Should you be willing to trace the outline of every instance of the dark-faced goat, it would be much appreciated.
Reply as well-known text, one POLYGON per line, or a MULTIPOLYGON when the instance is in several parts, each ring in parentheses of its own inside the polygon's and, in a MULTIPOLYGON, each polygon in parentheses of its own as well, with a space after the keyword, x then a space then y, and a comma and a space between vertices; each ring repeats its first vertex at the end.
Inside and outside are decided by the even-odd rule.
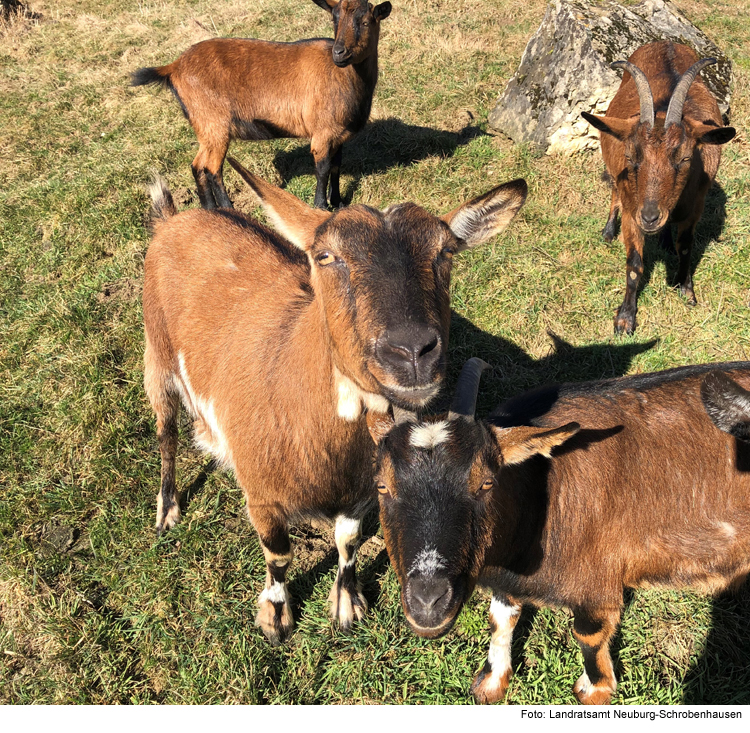
POLYGON ((374 7, 363 0, 312 0, 332 15, 335 38, 306 40, 293 43, 277 43, 252 39, 211 39, 192 46, 170 65, 153 68, 142 68, 132 74, 131 85, 158 84, 166 86, 173 92, 198 139, 199 150, 191 166, 203 208, 232 207, 223 182, 223 164, 231 139, 309 138, 316 169, 315 207, 327 208, 327 189, 330 175, 330 203, 334 208, 340 205, 339 175, 343 145, 364 127, 369 117, 373 95, 378 76, 379 23, 391 13, 391 2, 384 2, 374 7))
POLYGON ((677 226, 676 248, 679 261, 676 281, 691 306, 696 303, 690 265, 695 228, 702 215, 706 196, 717 173, 721 156, 720 146, 735 137, 735 128, 723 127, 717 102, 698 75, 705 66, 716 63, 715 59, 700 59, 688 47, 664 41, 645 45, 634 52, 628 61, 616 61, 612 66, 626 70, 620 87, 603 118, 583 112, 583 117, 601 132, 601 145, 607 176, 612 185, 611 209, 602 235, 608 243, 615 237, 617 214, 622 214, 622 236, 626 251, 626 293, 614 319, 615 332, 632 334, 636 327, 637 293, 643 272, 644 235, 662 231, 662 244, 670 250, 673 246, 671 223, 677 226))
POLYGON ((154 236, 146 257, 143 302, 146 341, 144 384, 156 417, 162 469, 156 524, 158 533, 171 527, 181 518, 175 481, 178 409, 181 401, 194 419, 195 442, 233 472, 245 495, 248 514, 260 537, 267 564, 266 585, 259 598, 258 623, 271 642, 282 640, 294 626, 285 581, 292 554, 287 523, 305 515, 335 518, 335 539, 339 554, 339 572, 330 597, 332 616, 344 629, 364 613, 367 604, 357 585, 354 565, 363 514, 374 504, 372 446, 364 415, 386 412, 391 404, 412 410, 425 405, 437 394, 444 378, 450 317, 449 288, 453 254, 479 244, 502 230, 524 203, 527 189, 523 179, 507 183, 439 218, 410 202, 391 206, 383 212, 358 204, 332 214, 308 207, 292 195, 257 178, 230 158, 231 163, 253 190, 281 236, 236 211, 191 210, 178 214, 164 185, 154 186, 154 236))
POLYGON ((750 400, 746 391, 717 369, 746 387, 750 385, 750 362, 701 365, 604 381, 544 387, 505 402, 485 422, 473 419, 482 361, 473 358, 464 366, 450 414, 424 423, 382 417, 370 429, 379 444, 376 483, 380 496, 380 516, 388 552, 402 587, 402 604, 408 622, 419 636, 436 637, 448 631, 477 582, 491 589, 490 626, 492 636, 487 663, 470 688, 477 702, 493 702, 504 698, 511 675, 511 638, 523 603, 572 609, 575 635, 583 654, 584 670, 573 691, 582 703, 607 703, 617 687, 608 645, 619 623, 625 588, 695 587, 712 593, 742 582, 750 568, 750 446, 731 435, 750 436, 750 400))

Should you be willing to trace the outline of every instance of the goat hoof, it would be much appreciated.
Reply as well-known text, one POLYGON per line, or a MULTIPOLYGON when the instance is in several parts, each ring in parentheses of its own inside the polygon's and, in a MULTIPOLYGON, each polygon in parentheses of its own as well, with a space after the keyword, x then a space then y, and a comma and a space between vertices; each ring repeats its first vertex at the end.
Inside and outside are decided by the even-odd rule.
POLYGON ((681 295, 685 297, 687 305, 692 307, 697 305, 697 300, 692 287, 687 287, 681 286, 680 289, 681 295))
POLYGON ((612 695, 614 691, 614 686, 606 683, 602 683, 595 685, 591 683, 585 671, 574 685, 573 692, 580 703, 586 705, 605 705, 610 704, 612 695))
POLYGON ((339 585, 338 582, 334 582, 329 598, 331 618, 339 625, 341 631, 348 632, 355 621, 362 621, 368 609, 368 605, 359 587, 352 591, 339 585))
POLYGON ((181 516, 179 505, 175 503, 170 506, 166 511, 160 509, 157 513, 157 519, 155 529, 157 538, 161 536, 166 531, 172 528, 180 522, 181 516))
POLYGON ((621 316, 619 314, 615 317, 614 326, 615 333, 619 335, 625 334, 629 336, 633 334, 636 326, 635 319, 631 316, 621 316))
POLYGON ((510 682, 511 674, 510 670, 498 676, 493 675, 489 663, 476 677, 471 686, 470 691, 474 699, 477 704, 491 704, 501 701, 505 698, 510 682))
POLYGON ((284 642, 292 633, 294 626, 294 622, 290 604, 286 601, 280 602, 275 602, 268 600, 260 600, 259 609, 255 621, 271 645, 275 647, 284 642))
POLYGON ((615 227, 613 223, 608 222, 602 231, 602 236, 605 242, 610 243, 614 240, 615 236, 615 227))

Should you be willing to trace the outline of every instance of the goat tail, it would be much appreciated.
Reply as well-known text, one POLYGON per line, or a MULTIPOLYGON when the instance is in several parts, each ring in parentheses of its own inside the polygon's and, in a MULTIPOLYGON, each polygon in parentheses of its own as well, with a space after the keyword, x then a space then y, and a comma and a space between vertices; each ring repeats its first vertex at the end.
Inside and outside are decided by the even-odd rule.
POLYGON ((148 188, 148 192, 152 200, 152 207, 150 225, 152 230, 161 223, 165 222, 178 213, 172 195, 164 178, 157 174, 148 188))
POLYGON ((143 67, 130 74, 130 82, 131 86, 139 86, 153 84, 158 84, 165 87, 169 85, 171 73, 171 65, 159 67, 143 67))

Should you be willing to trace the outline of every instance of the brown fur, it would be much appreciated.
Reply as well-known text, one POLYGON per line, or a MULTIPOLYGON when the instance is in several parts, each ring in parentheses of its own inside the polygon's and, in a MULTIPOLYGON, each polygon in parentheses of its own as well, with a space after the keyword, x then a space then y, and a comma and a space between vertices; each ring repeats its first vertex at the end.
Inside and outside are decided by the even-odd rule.
POLYGON ((174 475, 179 399, 194 417, 195 442, 233 470, 266 555, 267 578, 257 622, 272 642, 281 641, 291 630, 291 613, 284 580, 292 555, 287 528, 297 517, 322 515, 337 521, 336 536, 341 560, 332 602, 334 617, 345 628, 367 608, 353 572, 362 516, 374 501, 372 449, 364 412, 387 412, 390 402, 412 411, 436 396, 444 376, 450 314, 449 293, 452 252, 465 245, 450 229, 456 222, 465 228, 475 221, 482 230, 497 234, 525 201, 526 183, 514 180, 482 196, 493 213, 480 212, 473 201, 441 219, 410 203, 391 207, 384 213, 358 204, 331 214, 308 207, 292 195, 257 178, 230 158, 286 239, 247 217, 233 211, 192 210, 170 216, 169 193, 163 185, 154 187, 154 236, 146 257, 143 301, 146 341, 144 385, 155 413, 162 460, 162 483, 158 501, 156 531, 168 529, 181 519, 174 475))
POLYGON ((251 39, 211 39, 192 46, 171 64, 151 69, 141 69, 133 75, 133 84, 164 83, 172 89, 196 134, 200 148, 192 165, 202 207, 232 207, 223 184, 223 163, 231 141, 237 139, 309 138, 317 172, 316 206, 326 208, 328 179, 331 175, 331 203, 334 207, 340 204, 339 181, 340 150, 367 122, 378 74, 379 22, 390 13, 390 2, 374 8, 361 0, 343 0, 339 3, 314 0, 335 15, 336 38, 280 43, 251 39), (335 52, 342 48, 344 66, 337 65, 335 52))
POLYGON ((619 89, 602 119, 588 114, 582 115, 602 132, 601 145, 607 176, 613 183, 612 200, 604 237, 609 242, 614 238, 617 214, 622 214, 622 237, 626 251, 626 294, 615 318, 615 331, 632 333, 636 328, 637 292, 643 271, 643 255, 644 233, 652 233, 666 227, 662 234, 663 243, 672 247, 670 223, 677 225, 676 249, 679 259, 677 282, 690 305, 696 303, 690 269, 690 257, 695 227, 703 212, 705 198, 718 170, 721 154, 720 144, 710 144, 701 139, 707 135, 712 139, 727 142, 734 134, 733 128, 721 128, 722 122, 717 103, 699 76, 690 87, 683 109, 682 123, 663 128, 668 106, 679 78, 698 58, 689 47, 664 41, 642 46, 628 60, 646 74, 653 96, 655 116, 654 126, 639 121, 640 101, 634 80, 626 70, 619 89), (644 208, 647 217, 657 217, 655 222, 650 218, 648 226, 644 223, 644 208))
MULTIPOLYGON (((574 689, 581 703, 607 703, 617 686, 608 647, 618 625, 624 588, 693 588, 712 593, 735 587, 750 573, 750 444, 731 436, 730 431, 745 431, 750 416, 750 362, 691 367, 601 382, 541 388, 503 403, 485 422, 456 418, 447 425, 450 437, 432 452, 410 446, 407 428, 394 427, 380 446, 378 478, 389 490, 380 496, 381 520, 389 554, 402 587, 407 620, 415 616, 406 602, 409 584, 426 583, 414 569, 422 547, 435 548, 442 558, 439 570, 433 570, 436 604, 453 589, 453 599, 427 629, 413 628, 420 635, 432 637, 447 631, 475 581, 490 587, 496 599, 573 609, 574 633, 583 651, 585 672, 574 689), (478 494, 474 485, 487 474, 494 476, 495 486, 478 494), (712 368, 730 376, 733 382, 708 375, 712 368)), ((496 700, 499 670, 490 681, 485 667, 473 686, 478 702, 496 700)))

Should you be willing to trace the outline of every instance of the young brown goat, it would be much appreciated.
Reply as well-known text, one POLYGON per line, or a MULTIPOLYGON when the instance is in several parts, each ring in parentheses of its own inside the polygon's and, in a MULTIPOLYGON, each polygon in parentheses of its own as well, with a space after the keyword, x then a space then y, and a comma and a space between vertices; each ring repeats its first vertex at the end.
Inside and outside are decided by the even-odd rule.
POLYGON ((715 59, 699 59, 690 48, 664 41, 644 45, 634 52, 628 61, 617 61, 611 66, 625 69, 621 85, 603 118, 583 112, 585 120, 602 132, 601 145, 607 176, 612 185, 611 209, 602 236, 610 243, 615 235, 617 214, 622 213, 622 236, 626 251, 626 293, 614 319, 615 332, 632 334, 636 327, 637 293, 643 271, 644 235, 662 231, 662 244, 668 249, 673 246, 671 223, 677 226, 676 248, 679 260, 676 282, 691 306, 696 303, 690 267, 690 260, 695 228, 702 215, 705 199, 718 170, 721 154, 720 146, 735 137, 735 128, 723 127, 717 102, 697 74, 706 66, 715 63, 715 59))
POLYGON ((607 703, 617 686, 608 647, 620 619, 624 588, 689 586, 714 592, 741 582, 750 570, 750 447, 728 434, 750 436, 750 396, 739 384, 712 370, 727 372, 744 387, 750 386, 750 362, 694 366, 612 380, 544 387, 505 402, 484 422, 473 419, 482 361, 473 358, 464 367, 450 414, 425 423, 381 418, 370 429, 379 446, 376 479, 380 500, 380 516, 388 552, 402 587, 402 604, 408 622, 419 636, 435 637, 448 632, 477 581, 493 590, 490 612, 491 641, 487 663, 470 688, 479 703, 503 699, 511 676, 511 638, 523 602, 573 609, 574 635, 583 652, 584 670, 573 691, 582 703, 607 703), (724 431, 715 429, 706 410, 724 431))
POLYGON ((292 630, 293 620, 284 578, 293 556, 287 524, 302 516, 335 518, 335 539, 339 554, 339 572, 330 596, 332 617, 345 629, 367 608, 354 573, 362 517, 375 500, 371 442, 364 413, 385 413, 391 404, 413 410, 425 405, 437 394, 444 377, 450 315, 449 288, 453 253, 475 246, 504 229, 524 202, 527 188, 523 179, 504 184, 439 219, 412 203, 392 205, 383 212, 358 204, 332 214, 308 207, 293 196, 255 177, 230 158, 229 162, 251 187, 282 237, 236 211, 189 210, 177 215, 169 193, 162 185, 154 187, 154 236, 146 257, 143 302, 146 340, 144 385, 156 416, 162 468, 156 523, 158 533, 173 526, 181 518, 175 481, 178 409, 181 400, 194 419, 195 442, 233 472, 244 491, 248 514, 260 537, 267 564, 266 585, 259 599, 258 623, 271 642, 279 642, 292 630))
POLYGON ((258 140, 281 138, 310 138, 316 170, 315 207, 327 209, 327 189, 330 175, 330 203, 334 208, 340 206, 339 176, 343 145, 365 126, 369 116, 378 74, 379 23, 391 13, 391 2, 384 2, 374 7, 363 0, 312 0, 332 14, 335 39, 313 39, 291 43, 278 43, 252 39, 213 39, 193 45, 171 64, 154 68, 142 68, 132 74, 131 85, 160 84, 173 91, 197 137, 200 148, 191 166, 203 208, 233 207, 223 183, 223 164, 231 139, 258 140))

